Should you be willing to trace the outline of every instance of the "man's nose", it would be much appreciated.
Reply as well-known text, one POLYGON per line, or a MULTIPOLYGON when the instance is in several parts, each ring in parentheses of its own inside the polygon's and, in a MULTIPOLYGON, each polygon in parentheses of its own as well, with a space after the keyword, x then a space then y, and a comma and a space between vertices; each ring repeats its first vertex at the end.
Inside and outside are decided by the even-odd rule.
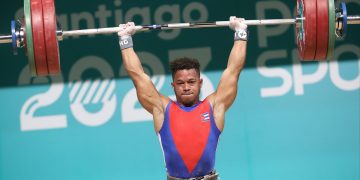
POLYGON ((190 90, 190 85, 187 83, 185 83, 184 86, 184 90, 186 91, 190 90))

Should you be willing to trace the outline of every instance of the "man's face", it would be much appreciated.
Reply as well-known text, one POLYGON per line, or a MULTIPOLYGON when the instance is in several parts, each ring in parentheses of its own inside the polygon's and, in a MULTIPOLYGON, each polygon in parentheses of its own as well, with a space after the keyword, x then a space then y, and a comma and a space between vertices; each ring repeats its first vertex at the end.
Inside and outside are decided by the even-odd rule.
POLYGON ((178 70, 174 75, 172 85, 174 89, 178 103, 179 103, 185 106, 191 106, 197 103, 199 100, 200 88, 201 90, 203 80, 201 79, 200 79, 199 75, 195 69, 186 69, 182 70, 178 70))

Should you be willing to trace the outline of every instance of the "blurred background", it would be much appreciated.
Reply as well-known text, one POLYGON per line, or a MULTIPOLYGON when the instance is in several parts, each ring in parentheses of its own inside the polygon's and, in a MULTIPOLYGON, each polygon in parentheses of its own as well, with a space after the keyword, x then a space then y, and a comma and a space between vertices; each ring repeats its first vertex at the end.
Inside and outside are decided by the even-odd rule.
MULTIPOLYGON (((123 68, 117 34, 92 36, 70 37, 60 42, 60 51, 62 74, 46 78, 32 78, 29 74, 27 59, 23 50, 13 57, 11 44, 0 44, 0 179, 88 179, 165 179, 166 173, 162 152, 152 122, 152 117, 140 106, 132 83, 123 68)), ((298 58, 295 28, 291 25, 274 26, 250 26, 246 66, 241 75, 237 99, 226 114, 226 123, 217 149, 216 168, 222 179, 263 180, 360 180, 360 50, 359 25, 349 25, 346 39, 336 41, 335 56, 328 62, 300 62, 298 58)), ((207 1, 168 1, 162 0, 152 1, 126 0, 92 1, 78 0, 74 1, 56 1, 57 19, 63 30, 69 30, 118 26, 118 24, 133 21, 137 24, 155 24, 202 21, 224 21, 233 15, 248 19, 295 18, 296 1, 241 0, 207 1)), ((168 67, 170 61, 177 57, 190 56, 200 59, 204 84, 201 94, 202 99, 213 92, 227 63, 227 59, 233 43, 233 32, 228 28, 208 28, 145 32, 134 34, 134 48, 155 85, 160 92, 173 98, 174 94, 170 84, 172 79, 168 67)), ((10 21, 23 16, 23 1, 17 0, 4 2, 0 7, 0 34, 10 34, 10 21)), ((360 14, 360 2, 356 0, 347 0, 348 14, 360 14)))

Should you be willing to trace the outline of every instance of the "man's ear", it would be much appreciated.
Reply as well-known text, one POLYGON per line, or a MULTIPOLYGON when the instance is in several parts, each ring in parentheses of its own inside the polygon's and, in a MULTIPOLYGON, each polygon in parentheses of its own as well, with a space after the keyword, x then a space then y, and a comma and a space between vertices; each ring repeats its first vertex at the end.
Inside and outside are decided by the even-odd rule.
POLYGON ((203 83, 203 79, 201 77, 200 79, 200 89, 202 87, 203 83))
POLYGON ((172 87, 174 88, 174 82, 171 82, 172 87))

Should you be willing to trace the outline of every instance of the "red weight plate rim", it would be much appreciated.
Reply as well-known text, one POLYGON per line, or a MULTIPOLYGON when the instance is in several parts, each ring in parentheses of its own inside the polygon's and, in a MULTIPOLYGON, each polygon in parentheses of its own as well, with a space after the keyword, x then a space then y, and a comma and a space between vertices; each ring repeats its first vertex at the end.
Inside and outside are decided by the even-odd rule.
POLYGON ((315 59, 318 60, 322 60, 326 59, 327 55, 328 45, 329 32, 328 34, 329 24, 329 19, 328 0, 317 0, 317 43, 315 59))
POLYGON ((54 0, 42 0, 43 4, 43 10, 44 24, 45 30, 47 33, 45 34, 46 50, 47 60, 49 73, 55 75, 60 73, 60 61, 59 48, 56 30, 57 32, 56 14, 55 9, 54 0))
POLYGON ((316 29, 316 16, 317 18, 316 11, 316 0, 297 0, 297 10, 302 3, 303 7, 303 15, 305 19, 303 21, 303 26, 301 27, 297 28, 297 32, 298 50, 300 55, 303 60, 312 60, 315 58, 316 44, 316 29), (303 33, 302 40, 300 37, 299 33, 301 33, 301 28, 303 27, 303 33))
POLYGON ((36 65, 37 73, 39 75, 48 75, 48 70, 46 56, 46 49, 44 35, 45 33, 43 23, 42 0, 31 0, 30 5, 31 3, 31 15, 32 31, 33 39, 34 53, 36 65))

